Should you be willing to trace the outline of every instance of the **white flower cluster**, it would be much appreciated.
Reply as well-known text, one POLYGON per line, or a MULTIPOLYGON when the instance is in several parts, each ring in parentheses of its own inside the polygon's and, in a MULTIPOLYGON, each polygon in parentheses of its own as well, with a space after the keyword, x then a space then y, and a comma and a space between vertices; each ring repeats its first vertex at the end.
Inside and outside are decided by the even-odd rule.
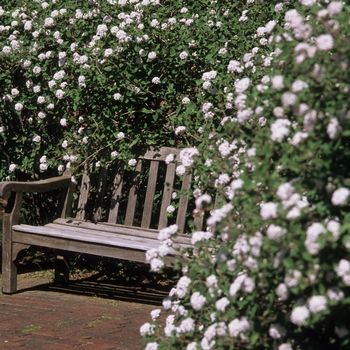
POLYGON ((298 305, 294 307, 291 313, 290 318, 291 322, 299 326, 303 326, 307 320, 310 316, 310 314, 314 314, 323 312, 323 311, 327 310, 327 298, 321 295, 315 295, 310 297, 307 301, 307 305, 298 305))
MULTIPOLYGON (((172 247, 173 243, 171 238, 176 234, 178 230, 178 226, 175 224, 160 230, 158 236, 158 240, 160 241, 160 245, 156 248, 149 249, 146 253, 146 261, 150 263, 151 270, 155 272, 160 272, 164 268, 165 264, 163 258, 167 255, 174 252, 172 247)), ((168 208, 171 212, 175 211, 175 208, 168 208)))
POLYGON ((350 286, 350 263, 349 261, 345 259, 341 259, 335 269, 336 272, 338 276, 342 278, 343 283, 347 286, 350 286))
POLYGON ((179 158, 182 164, 176 167, 176 174, 179 176, 181 176, 185 174, 186 172, 186 168, 192 165, 194 161, 194 157, 199 155, 199 153, 197 149, 193 147, 194 148, 186 148, 180 151, 179 158))

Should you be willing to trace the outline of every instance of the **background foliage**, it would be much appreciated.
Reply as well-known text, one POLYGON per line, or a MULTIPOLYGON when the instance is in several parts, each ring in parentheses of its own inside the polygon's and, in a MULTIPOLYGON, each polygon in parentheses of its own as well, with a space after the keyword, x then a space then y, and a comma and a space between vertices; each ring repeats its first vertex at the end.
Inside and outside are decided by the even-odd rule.
MULTIPOLYGON (((251 20, 241 24, 245 26, 244 35, 231 35, 232 29, 228 24, 227 18, 243 10, 243 2, 228 2, 218 5, 210 1, 195 2, 188 5, 186 1, 57 1, 30 1, 25 3, 8 0, 2 3, 0 33, 1 59, 0 82, 3 95, 0 108, 1 166, 0 178, 32 178, 63 170, 67 163, 80 170, 87 158, 100 159, 99 153, 106 150, 118 153, 121 158, 128 159, 130 148, 136 144, 181 146, 196 143, 200 132, 209 132, 215 130, 226 111, 222 109, 219 114, 204 120, 201 105, 205 102, 223 101, 223 82, 219 79, 212 81, 212 88, 202 89, 203 82, 202 73, 213 70, 225 72, 230 59, 243 50, 249 50, 252 44, 249 39, 258 24, 251 20), (181 126, 186 127, 190 132, 184 133, 181 126)), ((257 13, 254 19, 262 22, 272 7, 268 6, 265 12, 257 13)))

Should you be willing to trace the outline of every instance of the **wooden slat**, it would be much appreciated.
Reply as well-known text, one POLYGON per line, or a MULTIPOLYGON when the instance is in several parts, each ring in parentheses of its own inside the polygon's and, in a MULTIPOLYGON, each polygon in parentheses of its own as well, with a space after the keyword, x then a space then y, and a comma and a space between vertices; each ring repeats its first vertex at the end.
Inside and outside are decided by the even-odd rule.
POLYGON ((5 198, 9 198, 12 192, 33 193, 37 193, 46 192, 65 187, 69 187, 71 180, 71 176, 59 176, 61 177, 56 177, 49 179, 30 182, 22 182, 8 181, 0 182, 0 197, 5 198))
POLYGON ((100 221, 102 214, 102 210, 103 200, 105 192, 107 173, 107 168, 104 166, 100 168, 99 177, 97 187, 95 200, 93 212, 93 218, 94 222, 96 222, 100 221))
MULTIPOLYGON (((143 251, 153 248, 157 248, 159 244, 158 240, 139 237, 133 237, 127 236, 125 237, 121 234, 117 235, 103 231, 103 235, 97 235, 95 231, 86 229, 82 230, 73 228, 63 230, 60 228, 52 228, 48 226, 40 227, 25 225, 18 225, 14 227, 13 240, 17 242, 16 236, 16 232, 26 233, 28 237, 32 236, 33 241, 26 240, 22 240, 18 243, 27 243, 31 244, 35 240, 36 244, 40 245, 40 239, 36 241, 35 236, 42 237, 52 237, 65 239, 69 244, 73 245, 75 241, 97 244, 104 246, 122 247, 125 248, 143 251)), ((173 251, 174 255, 175 251, 173 251)))
POLYGON ((83 175, 80 188, 80 193, 77 210, 76 218, 82 221, 85 217, 86 207, 90 189, 90 174, 92 169, 92 165, 87 169, 86 169, 83 175))
POLYGON ((116 223, 117 221, 120 203, 121 199, 123 184, 124 167, 124 163, 120 161, 120 162, 117 163, 116 173, 113 184, 113 188, 112 195, 110 203, 110 208, 108 220, 109 223, 116 223))
POLYGON ((153 208, 154 198, 157 182, 158 175, 159 163, 158 161, 151 161, 148 180, 147 187, 146 195, 144 205, 143 213, 142 218, 141 227, 145 228, 149 228, 150 226, 152 215, 153 208))
POLYGON ((70 219, 62 219, 60 218, 51 223, 47 225, 60 225, 60 226, 64 225, 68 227, 79 227, 85 229, 93 230, 100 231, 105 231, 113 233, 117 233, 121 232, 125 229, 126 232, 134 232, 138 236, 140 231, 148 236, 149 233, 150 237, 157 237, 158 231, 153 229, 141 228, 133 226, 127 226, 123 224, 112 224, 104 222, 94 223, 86 221, 77 220, 72 218, 70 219))
MULTIPOLYGON (((131 226, 127 226, 119 224, 113 224, 102 222, 97 224, 89 222, 72 219, 63 219, 59 218, 52 223, 45 226, 56 227, 53 225, 58 225, 58 227, 66 226, 68 230, 70 228, 68 227, 81 228, 82 230, 86 229, 96 231, 96 235, 102 232, 109 232, 115 234, 121 233, 124 235, 139 236, 143 236, 147 238, 153 239, 157 239, 158 234, 158 230, 135 227, 131 226)), ((175 242, 181 244, 190 245, 190 235, 180 235, 175 238, 175 242)))
POLYGON ((128 201, 125 219, 125 225, 129 226, 133 225, 135 211, 137 200, 138 190, 140 179, 140 175, 142 168, 142 161, 143 160, 139 159, 132 177, 132 185, 129 192, 128 201))
POLYGON ((174 163, 170 163, 167 167, 166 173, 166 177, 164 186, 161 206, 159 219, 158 224, 158 228, 159 230, 166 227, 168 222, 167 217, 167 208, 170 204, 172 198, 171 198, 173 190, 175 175, 176 164, 174 163))
MULTIPOLYGON (((107 228, 99 225, 95 227, 91 226, 77 227, 55 224, 54 223, 45 225, 50 231, 51 229, 64 232, 65 231, 82 233, 82 234, 86 233, 93 234, 97 236, 105 237, 107 239, 110 237, 119 237, 123 238, 126 237, 132 241, 144 242, 145 240, 149 240, 153 242, 157 242, 157 235, 152 232, 151 234, 148 232, 144 232, 131 227, 127 230, 123 225, 116 225, 113 230, 107 228)), ((16 227, 16 230, 21 231, 24 229, 21 227, 16 227)))
POLYGON ((194 216, 194 227, 196 231, 200 231, 203 230, 204 218, 204 213, 202 212, 200 212, 195 215, 194 216))
POLYGON ((186 216, 188 209, 188 196, 187 194, 191 186, 192 174, 191 172, 187 172, 183 177, 182 187, 181 189, 185 194, 181 196, 179 201, 179 205, 176 222, 179 228, 179 232, 182 233, 184 232, 186 220, 186 216))
POLYGON ((37 235, 20 232, 14 232, 14 239, 24 242, 27 244, 58 249, 66 251, 78 252, 83 253, 114 258, 141 262, 145 262, 145 250, 141 247, 140 249, 108 245, 104 245, 100 243, 95 243, 87 241, 78 241, 70 240, 64 237, 60 237, 37 235))

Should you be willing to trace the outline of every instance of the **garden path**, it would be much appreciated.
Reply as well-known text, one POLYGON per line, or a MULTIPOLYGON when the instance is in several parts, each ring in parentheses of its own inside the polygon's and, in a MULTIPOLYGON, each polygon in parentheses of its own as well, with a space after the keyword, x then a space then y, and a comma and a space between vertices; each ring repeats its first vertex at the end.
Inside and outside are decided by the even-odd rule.
POLYGON ((150 312, 154 309, 160 307, 162 299, 167 294, 163 289, 157 290, 150 287, 118 285, 116 281, 98 281, 92 276, 70 282, 68 286, 58 287, 53 285, 47 273, 30 272, 19 275, 19 292, 12 295, 0 295, 0 349, 21 349, 19 348, 52 350, 71 349, 84 349, 105 350, 109 349, 126 350, 137 350, 143 348, 139 330, 141 325, 150 320, 150 312))

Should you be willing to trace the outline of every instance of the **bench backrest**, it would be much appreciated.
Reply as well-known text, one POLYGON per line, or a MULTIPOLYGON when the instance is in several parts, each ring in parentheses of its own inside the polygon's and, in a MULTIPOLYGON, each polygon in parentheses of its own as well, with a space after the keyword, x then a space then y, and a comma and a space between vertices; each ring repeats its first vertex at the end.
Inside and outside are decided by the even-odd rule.
POLYGON ((184 232, 187 220, 186 216, 194 208, 188 208, 189 198, 186 194, 191 186, 191 173, 186 173, 181 179, 175 175, 177 164, 173 162, 166 164, 165 160, 168 155, 173 154, 175 159, 179 159, 180 149, 165 147, 161 148, 150 148, 144 151, 139 151, 135 157, 137 163, 133 171, 124 170, 129 168, 121 160, 107 166, 90 166, 84 173, 80 187, 80 195, 77 203, 76 218, 80 220, 90 220, 94 222, 102 221, 114 224, 118 223, 130 226, 138 226, 146 229, 150 228, 161 229, 173 223, 178 225, 180 234, 184 232), (176 202, 177 209, 169 220, 167 213, 167 209, 172 202, 176 202), (183 194, 177 200, 171 199, 175 188, 180 189, 183 194))

